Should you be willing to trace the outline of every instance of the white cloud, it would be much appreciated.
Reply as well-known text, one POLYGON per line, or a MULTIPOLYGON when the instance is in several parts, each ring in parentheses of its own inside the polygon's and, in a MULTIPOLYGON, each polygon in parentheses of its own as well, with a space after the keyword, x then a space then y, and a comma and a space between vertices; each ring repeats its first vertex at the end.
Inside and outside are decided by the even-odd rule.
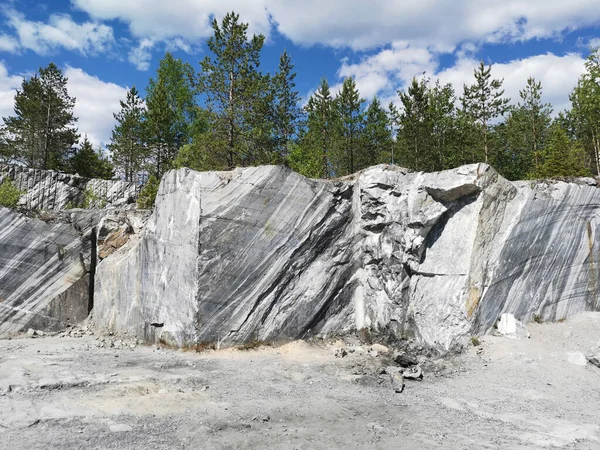
POLYGON ((83 137, 86 133, 93 145, 105 144, 109 142, 111 133, 115 122, 113 114, 119 111, 120 107, 119 101, 125 99, 127 91, 125 87, 112 83, 105 82, 94 76, 90 75, 78 68, 66 67, 65 74, 68 78, 68 85, 69 95, 76 97, 75 114, 79 119, 78 124, 79 131, 83 137))
POLYGON ((309 45, 320 43, 333 46, 348 46, 354 49, 368 49, 399 40, 408 40, 415 45, 431 47, 438 51, 450 51, 463 41, 484 42, 515 41, 551 37, 576 28, 597 24, 600 20, 600 10, 597 0, 574 0, 567 2, 560 0, 515 0, 493 1, 469 0, 372 0, 367 2, 363 0, 332 0, 325 2, 318 0, 270 0, 267 7, 278 27, 279 31, 298 43, 309 45))
POLYGON ((370 100, 375 94, 387 93, 391 90, 395 90, 413 77, 424 72, 432 73, 437 66, 435 58, 431 52, 425 48, 416 48, 411 46, 406 42, 396 42, 389 47, 375 54, 362 59, 359 63, 349 64, 344 60, 338 72, 340 78, 350 77, 354 78, 362 97, 370 100))
POLYGON ((3 52, 14 53, 18 50, 19 46, 19 44, 17 40, 10 36, 6 35, 0 35, 0 52, 3 52))
POLYGON ((326 1, 318 0, 172 0, 168 2, 161 0, 72 0, 73 4, 99 20, 118 19, 128 24, 133 35, 140 38, 164 39, 177 36, 192 39, 205 38, 211 35, 210 20, 214 15, 219 19, 227 12, 233 10, 239 13, 243 21, 250 23, 252 31, 269 34, 272 22, 276 23, 278 30, 296 43, 307 45, 322 44, 333 46, 346 46, 356 49, 370 49, 396 41, 410 41, 414 45, 433 48, 437 51, 450 51, 464 41, 485 42, 513 41, 552 37, 573 29, 597 24, 600 20, 600 8, 597 0, 515 0, 493 1, 471 0, 330 0, 326 1))
MULTIPOLYGON (((579 77, 585 70, 584 64, 585 60, 580 54, 569 54, 562 56, 558 56, 551 53, 547 53, 492 66, 492 78, 504 78, 503 87, 507 96, 516 104, 520 100, 518 92, 524 88, 527 78, 531 76, 542 83, 544 101, 552 104, 555 114, 571 106, 568 97, 579 77)), ((444 83, 453 83, 458 95, 462 94, 463 83, 469 85, 474 83, 473 71, 480 61, 468 58, 458 59, 454 66, 444 70, 436 75, 444 83)))
MULTIPOLYGON (((100 53, 109 49, 114 42, 113 32, 112 28, 106 25, 93 22, 87 22, 80 24, 74 22, 68 14, 54 14, 49 17, 48 23, 27 20, 23 15, 13 10, 8 10, 4 12, 7 18, 7 24, 15 30, 16 38, 7 37, 8 47, 7 51, 17 51, 21 49, 31 50, 41 55, 50 53, 60 48, 80 52, 81 54, 100 53)), ((3 43, 0 39, 0 49, 3 43)))
POLYGON ((152 58, 152 50, 155 44, 151 39, 143 38, 139 43, 137 47, 132 48, 128 56, 128 61, 135 65, 138 70, 143 71, 147 71, 150 66, 150 62, 152 58))
POLYGON ((9 74, 5 65, 0 60, 0 117, 6 117, 14 114, 14 97, 16 89, 20 87, 22 81, 22 77, 9 74))
POLYGON ((266 9, 267 0, 173 0, 169 1, 159 0, 72 0, 73 5, 88 13, 91 17, 102 20, 118 19, 128 24, 133 35, 139 38, 150 38, 156 40, 165 40, 172 37, 182 37, 190 39, 203 39, 212 35, 211 21, 214 15, 219 21, 228 11, 236 11, 243 21, 250 24, 249 34, 262 33, 268 36, 271 26, 268 13, 266 9))

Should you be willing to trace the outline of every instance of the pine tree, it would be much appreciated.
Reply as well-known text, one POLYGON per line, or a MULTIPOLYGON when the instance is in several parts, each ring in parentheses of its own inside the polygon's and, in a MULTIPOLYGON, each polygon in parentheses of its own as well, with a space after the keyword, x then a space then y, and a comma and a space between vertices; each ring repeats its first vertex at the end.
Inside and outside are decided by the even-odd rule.
POLYGON ((451 84, 442 85, 438 79, 434 86, 427 91, 427 114, 426 121, 429 125, 431 134, 429 154, 429 170, 439 171, 453 167, 454 149, 454 144, 456 136, 456 116, 455 103, 456 99, 454 90, 451 84))
POLYGON ((531 175, 532 178, 571 177, 589 176, 590 172, 585 162, 585 153, 579 142, 570 140, 566 131, 557 122, 551 126, 549 133, 549 139, 544 162, 531 175))
POLYGON ((284 50, 280 57, 279 67, 274 79, 275 89, 275 112, 274 116, 275 136, 276 146, 280 161, 285 161, 288 156, 289 150, 288 146, 297 131, 298 122, 302 115, 302 111, 299 105, 300 100, 298 91, 295 88, 295 82, 296 74, 289 54, 284 50))
POLYGON ((75 99, 69 96, 67 88, 68 80, 55 64, 51 63, 45 68, 40 68, 37 74, 22 83, 22 89, 15 95, 15 116, 4 118, 3 139, 4 145, 14 148, 13 157, 31 167, 37 168, 62 170, 66 168, 67 158, 73 146, 78 140, 78 133, 74 127, 77 120, 73 113, 75 99))
POLYGON ((500 172, 509 179, 524 179, 531 172, 537 172, 543 162, 544 148, 551 120, 552 109, 549 104, 542 103, 542 89, 541 84, 530 77, 525 88, 520 91, 521 101, 515 106, 509 109, 509 113, 504 124, 499 124, 494 133, 498 148, 494 162, 500 172))
POLYGON ((317 145, 320 150, 322 177, 328 179, 331 175, 330 160, 333 147, 333 136, 335 132, 335 124, 336 116, 334 103, 327 80, 324 76, 319 87, 308 104, 308 134, 317 145))
POLYGON ((147 143, 150 166, 150 170, 155 176, 159 180, 166 171, 170 169, 173 161, 177 157, 178 147, 177 130, 174 125, 176 122, 176 112, 170 107, 167 88, 160 77, 152 92, 152 95, 147 97, 146 102, 147 107, 144 120, 144 139, 147 143))
POLYGON ((179 149, 184 145, 190 143, 193 136, 197 131, 199 109, 196 104, 196 89, 194 85, 195 75, 192 66, 180 59, 174 58, 172 54, 167 52, 159 64, 155 77, 150 79, 147 88, 147 99, 152 99, 159 84, 165 89, 168 107, 173 111, 171 127, 171 132, 173 141, 168 147, 179 149))
POLYGON ((361 141, 360 151, 357 155, 357 170, 378 164, 389 162, 392 143, 392 133, 388 117, 376 95, 372 100, 366 111, 365 116, 364 128, 361 141))
POLYGON ((356 160, 363 127, 363 112, 362 107, 364 100, 360 98, 360 94, 353 79, 351 78, 346 78, 343 83, 342 90, 336 98, 334 102, 339 120, 340 139, 341 143, 340 147, 341 153, 338 157, 338 161, 336 173, 338 175, 353 174, 356 169, 356 160))
POLYGON ((402 143, 404 148, 402 153, 397 157, 401 164, 414 170, 427 170, 430 165, 431 133, 430 124, 428 118, 428 91, 427 84, 428 80, 424 78, 419 81, 414 77, 406 93, 399 90, 398 93, 403 107, 398 118, 399 129, 398 133, 400 142, 402 143))
POLYGON ((572 108, 569 114, 569 119, 572 124, 575 135, 587 154, 589 154, 593 162, 595 173, 600 175, 600 51, 594 51, 589 56, 586 62, 586 71, 580 78, 577 85, 570 96, 572 104, 572 108))
POLYGON ((209 39, 207 44, 213 56, 207 56, 201 63, 202 73, 200 79, 201 90, 206 96, 206 101, 218 122, 214 128, 218 132, 216 139, 225 139, 227 146, 227 166, 231 168, 243 161, 250 143, 247 134, 248 129, 246 121, 255 104, 258 81, 262 81, 262 77, 258 72, 260 53, 266 38, 262 35, 254 36, 249 41, 247 35, 248 24, 238 22, 240 16, 230 11, 223 19, 221 25, 215 19, 212 24, 214 35, 209 39))
POLYGON ((125 101, 121 100, 120 103, 121 109, 119 113, 113 114, 117 122, 112 132, 111 141, 108 147, 112 153, 112 160, 114 164, 124 176, 126 181, 136 181, 136 175, 142 170, 146 155, 146 147, 144 141, 144 131, 142 119, 145 114, 145 108, 137 90, 134 85, 128 92, 125 101))
POLYGON ((477 82, 465 90, 468 111, 471 117, 478 123, 482 130, 483 136, 483 144, 484 162, 488 163, 489 159, 488 136, 490 129, 490 122, 497 117, 505 114, 508 108, 509 99, 503 97, 505 91, 501 89, 504 80, 491 78, 491 66, 486 67, 481 60, 479 67, 474 70, 474 75, 477 82))
POLYGON ((111 179, 115 173, 112 165, 108 159, 103 156, 101 149, 94 151, 93 147, 86 135, 80 148, 73 153, 68 163, 70 171, 84 177, 90 178, 111 179))

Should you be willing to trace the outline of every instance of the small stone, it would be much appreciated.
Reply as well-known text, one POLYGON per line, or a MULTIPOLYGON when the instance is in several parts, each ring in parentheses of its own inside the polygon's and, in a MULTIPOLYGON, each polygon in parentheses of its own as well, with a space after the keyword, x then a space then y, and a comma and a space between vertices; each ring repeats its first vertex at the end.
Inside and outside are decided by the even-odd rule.
POLYGON ((371 350, 378 353, 379 354, 386 354, 390 352, 389 348, 383 345, 379 344, 373 344, 370 348, 372 349, 371 350))
POLYGON ((343 347, 339 347, 341 348, 335 348, 333 349, 333 353, 334 357, 338 358, 342 358, 346 356, 348 354, 346 349, 343 347))
POLYGON ((404 378, 404 379, 408 379, 421 381, 423 378, 423 372, 420 366, 416 365, 411 368, 404 370, 403 374, 404 378))
POLYGON ((390 373, 390 380, 392 384, 393 389, 395 393, 402 393, 404 388, 404 378, 402 373, 400 372, 390 373))
POLYGON ((416 358, 405 353, 401 352, 394 352, 393 359, 398 365, 404 368, 406 368, 414 366, 418 364, 418 362, 416 358))

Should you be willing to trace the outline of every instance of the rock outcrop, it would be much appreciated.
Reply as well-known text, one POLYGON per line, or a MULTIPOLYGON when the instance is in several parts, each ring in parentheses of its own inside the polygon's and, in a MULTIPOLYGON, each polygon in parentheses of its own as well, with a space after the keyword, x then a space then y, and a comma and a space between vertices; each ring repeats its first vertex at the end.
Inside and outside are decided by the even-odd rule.
POLYGON ((471 333, 481 334, 491 329, 504 311, 527 323, 534 313, 544 320, 557 320, 581 311, 599 309, 598 225, 600 193, 592 179, 567 182, 508 182, 487 165, 477 164, 437 173, 417 173, 391 166, 377 166, 340 181, 309 180, 283 167, 254 167, 225 172, 200 173, 184 169, 167 173, 161 183, 155 208, 146 228, 99 264, 95 278, 95 322, 111 329, 131 332, 142 338, 182 346, 210 340, 229 344, 252 340, 273 340, 352 331, 363 328, 401 338, 410 337, 445 352, 463 344, 471 333))
POLYGON ((0 184, 5 177, 12 179, 15 185, 22 193, 19 203, 20 208, 28 210, 58 210, 82 207, 91 208, 120 207, 135 202, 137 195, 135 183, 112 180, 91 179, 74 175, 59 172, 28 168, 12 165, 0 165, 0 184))
POLYGON ((78 323, 87 317, 91 308, 90 300, 90 276, 93 244, 90 224, 96 221, 91 212, 72 213, 74 221, 83 227, 79 232, 75 225, 65 220, 52 219, 48 221, 28 217, 5 208, 0 207, 0 334, 12 333, 26 330, 30 328, 53 331, 61 330, 68 324, 78 323))

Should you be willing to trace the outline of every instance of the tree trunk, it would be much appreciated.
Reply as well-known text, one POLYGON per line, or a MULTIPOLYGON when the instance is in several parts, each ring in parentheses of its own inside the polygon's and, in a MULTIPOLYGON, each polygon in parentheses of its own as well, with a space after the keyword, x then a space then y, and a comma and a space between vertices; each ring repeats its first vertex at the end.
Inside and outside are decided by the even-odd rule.
POLYGON ((234 75, 233 70, 230 73, 229 101, 229 115, 228 119, 229 123, 228 156, 228 160, 229 168, 232 169, 234 168, 234 128, 235 124, 234 115, 233 101, 234 81, 234 75))

